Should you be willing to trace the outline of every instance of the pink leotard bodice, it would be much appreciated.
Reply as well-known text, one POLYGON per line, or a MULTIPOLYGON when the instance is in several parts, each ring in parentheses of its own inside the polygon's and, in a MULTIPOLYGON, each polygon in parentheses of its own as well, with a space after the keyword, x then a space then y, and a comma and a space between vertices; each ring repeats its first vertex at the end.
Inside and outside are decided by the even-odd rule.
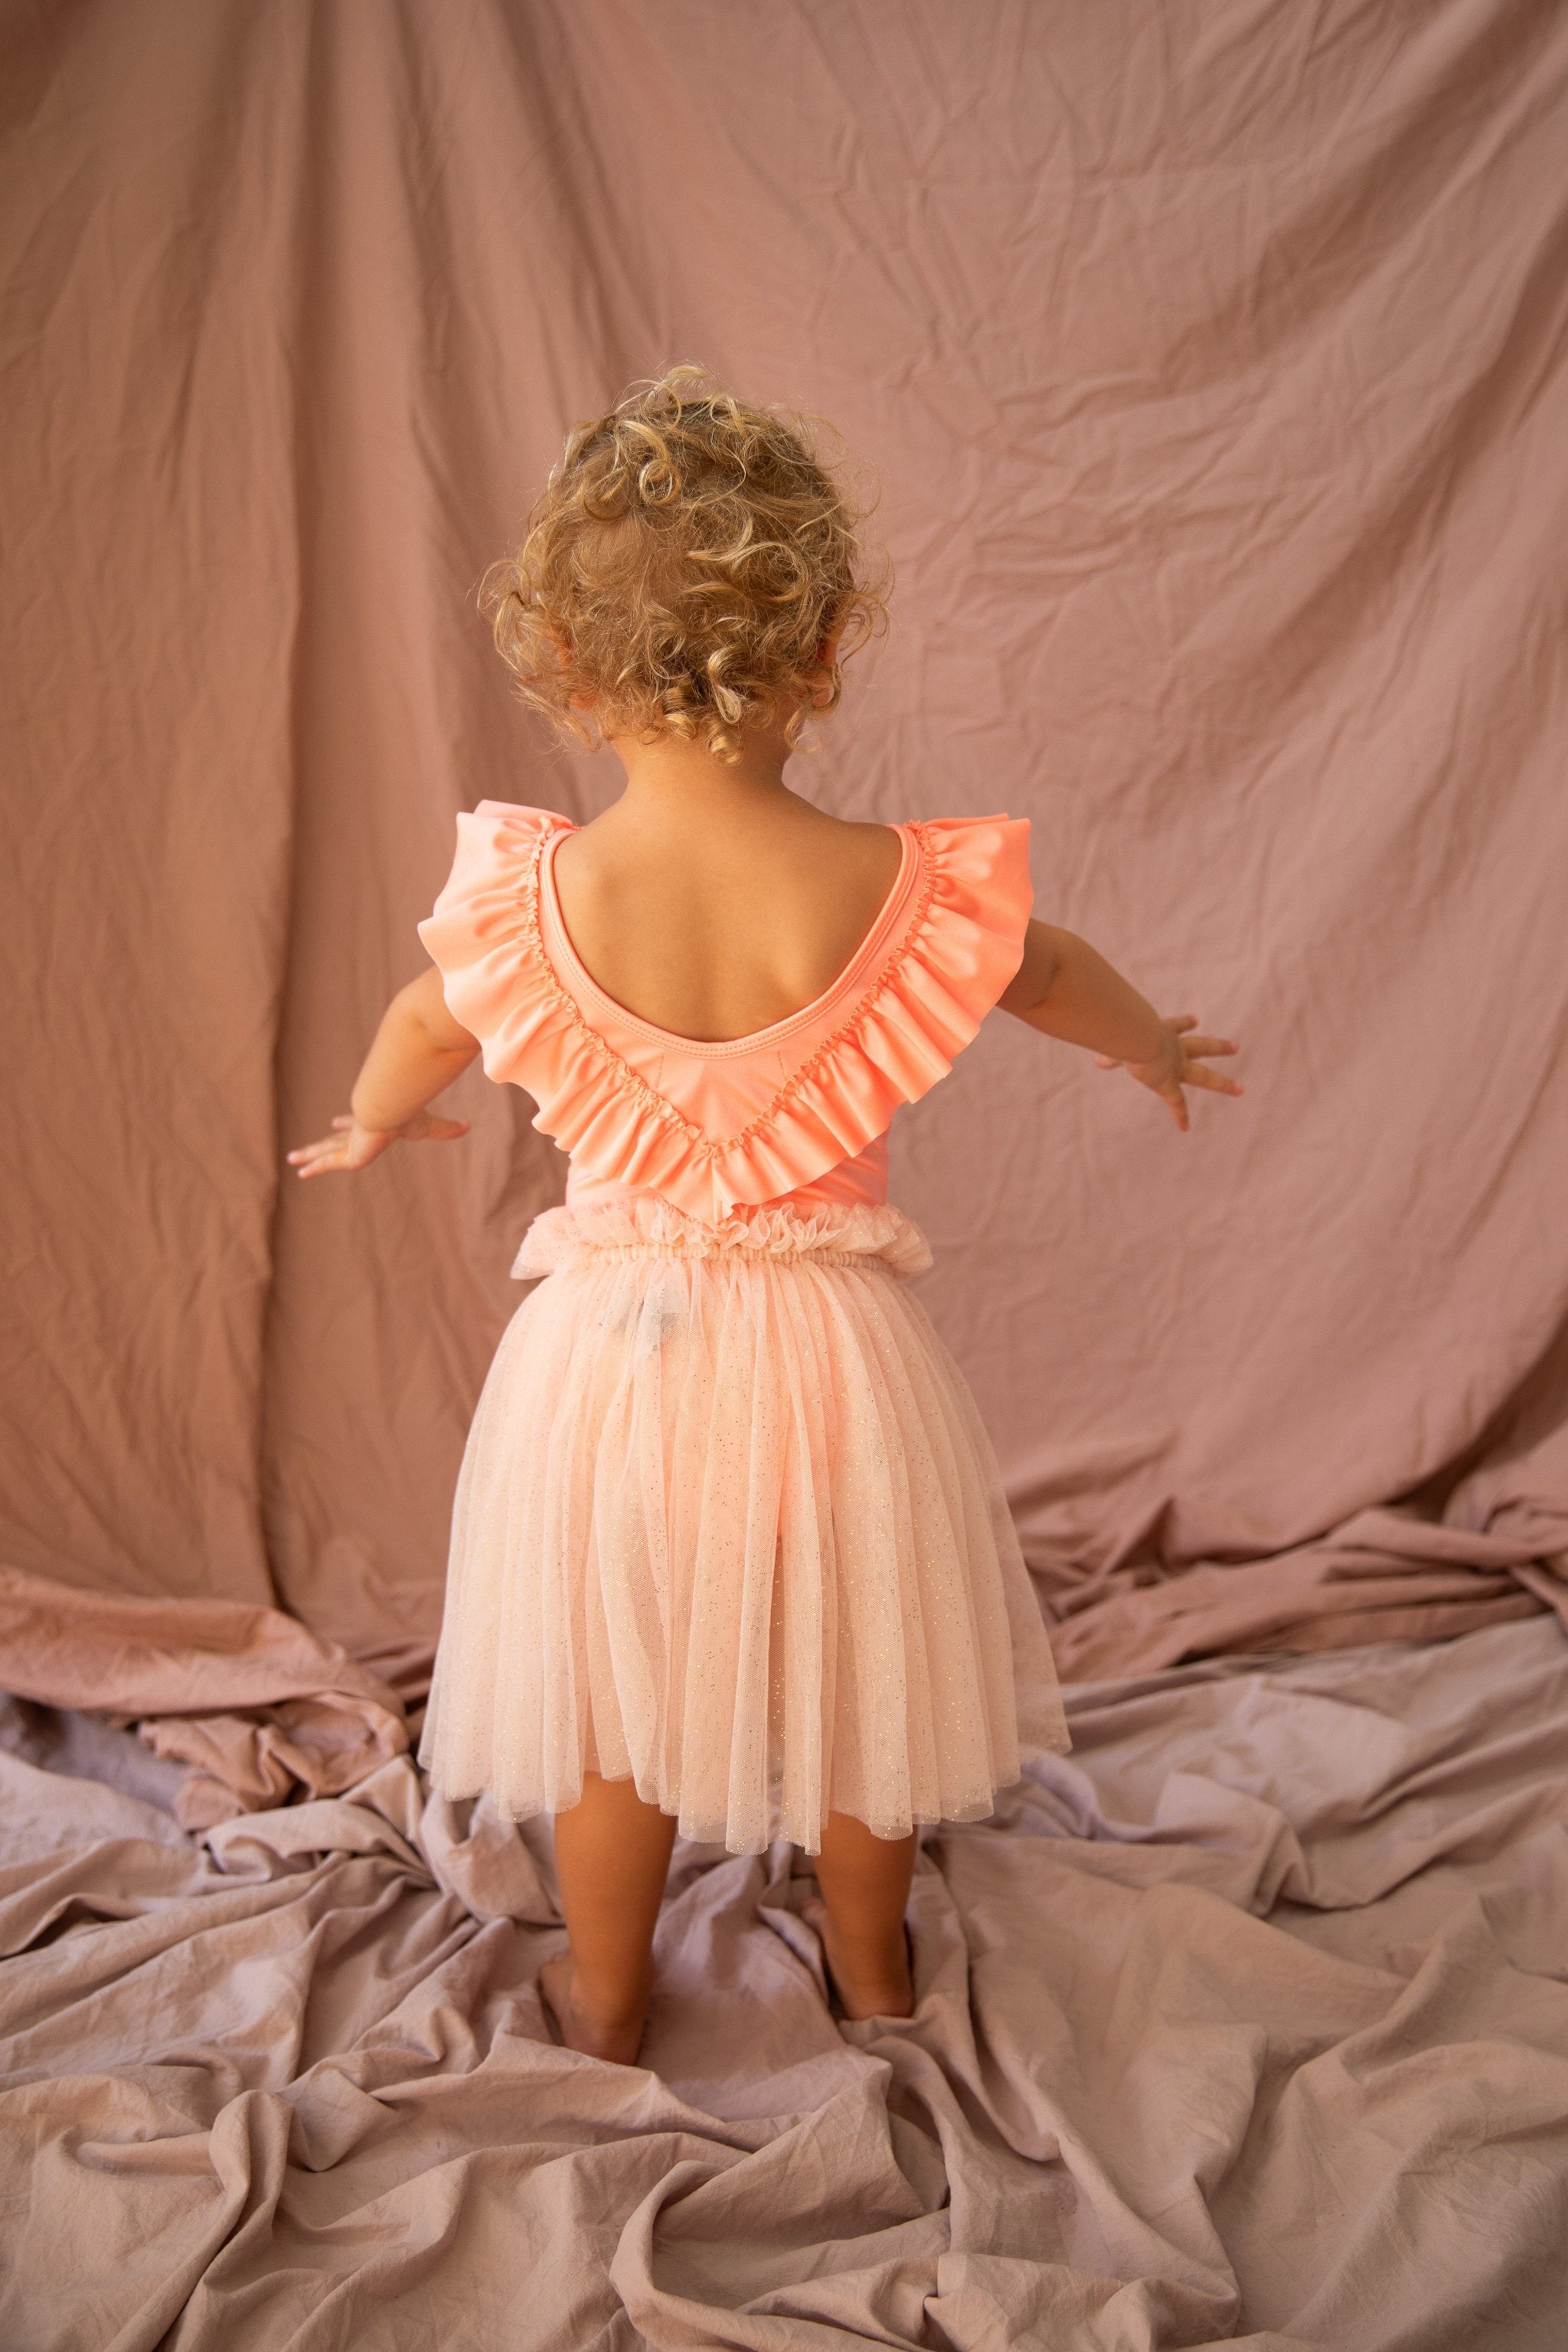
POLYGON ((734 1041, 703 1042, 680 1037, 641 1019, 605 993, 575 956, 552 884, 554 850, 571 821, 550 811, 489 800, 459 817, 452 873, 418 934, 442 972, 445 998, 455 1017, 479 1040, 488 1076, 521 1086, 539 1105, 533 1123, 570 1154, 569 1203, 653 1193, 710 1224, 772 1204, 851 1207, 887 1201, 887 1131, 898 1106, 922 1097, 945 1073, 1018 969, 1031 906, 1027 822, 999 815, 901 823, 902 860, 895 884, 851 961, 822 996, 784 1020, 734 1041))

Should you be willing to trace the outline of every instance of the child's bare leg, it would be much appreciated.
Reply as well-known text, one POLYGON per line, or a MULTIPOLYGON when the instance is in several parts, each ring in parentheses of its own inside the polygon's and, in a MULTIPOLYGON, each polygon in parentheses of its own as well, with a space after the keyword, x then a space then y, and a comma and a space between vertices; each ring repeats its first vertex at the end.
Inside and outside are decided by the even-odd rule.
POLYGON ((896 1842, 879 1838, 855 1817, 831 1811, 825 1820, 816 1867, 824 1902, 803 1906, 823 1940, 828 1969, 847 2016, 855 2020, 878 2015, 907 2017, 913 2011, 913 1987, 903 1923, 918 1843, 917 1832, 896 1842))
POLYGON ((631 1779, 608 1780, 590 1770, 580 1803, 554 1816, 555 1857, 571 1949, 544 1964, 539 1981, 568 2047, 623 2063, 636 2063, 653 1980, 652 1940, 665 1885, 676 1827, 675 1819, 638 1797, 631 1779))

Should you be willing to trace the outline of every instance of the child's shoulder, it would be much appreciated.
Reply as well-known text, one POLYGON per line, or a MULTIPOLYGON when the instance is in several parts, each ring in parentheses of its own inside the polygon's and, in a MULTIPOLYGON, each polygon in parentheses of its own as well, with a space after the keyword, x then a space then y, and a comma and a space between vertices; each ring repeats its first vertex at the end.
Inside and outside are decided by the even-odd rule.
POLYGON ((450 911, 465 901, 477 903, 497 894, 510 900, 526 879, 536 852, 552 833, 571 826, 571 820, 554 810, 489 799, 456 814, 456 844, 448 876, 437 902, 437 911, 450 911))
POLYGON ((527 864, 542 841, 554 831, 574 830, 573 821, 561 812, 547 808, 484 798, 471 812, 459 812, 456 819, 457 846, 455 873, 509 868, 527 864))
MULTIPOLYGON (((998 890, 1006 898, 1033 898, 1029 880, 1029 820, 1003 814, 906 818, 890 823, 833 821, 861 856, 890 833, 911 839, 940 900, 945 893, 989 895, 998 890)), ((593 832, 559 810, 488 797, 457 817, 458 844, 452 880, 456 883, 526 867, 545 838, 554 832, 593 832)))
MULTIPOLYGON (((545 807, 487 798, 479 802, 471 814, 471 820, 480 822, 487 829, 506 828, 534 835, 555 828, 571 826, 574 822, 562 813, 545 807)), ((458 821, 460 826, 464 818, 460 815, 458 821)))

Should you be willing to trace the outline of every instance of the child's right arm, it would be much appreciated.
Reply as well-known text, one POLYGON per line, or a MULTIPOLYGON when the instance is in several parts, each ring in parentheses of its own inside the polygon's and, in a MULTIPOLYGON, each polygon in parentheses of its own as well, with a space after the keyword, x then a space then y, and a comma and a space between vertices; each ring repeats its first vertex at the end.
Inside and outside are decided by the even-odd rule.
POLYGON ((1090 1049, 1101 1068, 1123 1067, 1169 1104, 1180 1130, 1190 1127, 1184 1088, 1188 1084, 1233 1096, 1243 1093, 1241 1085, 1207 1068, 1201 1057, 1237 1052, 1235 1040, 1189 1034, 1198 1025, 1195 1014, 1164 1018, 1089 943, 1064 929, 1030 920, 1019 970, 997 1003, 1042 1033, 1090 1049))
POLYGON ((461 1073, 480 1051, 479 1042, 457 1022, 446 1005, 440 971, 435 966, 397 992, 384 1016, 352 1092, 350 1113, 333 1118, 334 1134, 286 1154, 300 1177, 362 1169, 395 1140, 456 1139, 468 1131, 468 1121, 437 1118, 424 1108, 461 1073))

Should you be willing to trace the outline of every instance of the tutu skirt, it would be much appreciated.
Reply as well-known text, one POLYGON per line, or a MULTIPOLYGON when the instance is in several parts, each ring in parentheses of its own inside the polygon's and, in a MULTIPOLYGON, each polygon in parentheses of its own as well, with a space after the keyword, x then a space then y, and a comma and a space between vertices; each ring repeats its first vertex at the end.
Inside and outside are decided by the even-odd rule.
POLYGON ((510 1819, 574 1806, 586 1769, 633 1782, 690 1838, 752 1853, 781 1837, 816 1853, 827 1811, 850 1813, 889 1840, 925 1822, 982 1819, 1021 1770, 1021 1749, 1068 1747, 1049 1648, 983 1424, 963 1377, 904 1278, 931 1262, 911 1221, 888 1204, 751 1210, 706 1225, 650 1193, 546 1211, 530 1228, 513 1273, 543 1276, 505 1330, 476 1409, 455 1499, 445 1617, 418 1758, 440 1795, 490 1795, 510 1819))

